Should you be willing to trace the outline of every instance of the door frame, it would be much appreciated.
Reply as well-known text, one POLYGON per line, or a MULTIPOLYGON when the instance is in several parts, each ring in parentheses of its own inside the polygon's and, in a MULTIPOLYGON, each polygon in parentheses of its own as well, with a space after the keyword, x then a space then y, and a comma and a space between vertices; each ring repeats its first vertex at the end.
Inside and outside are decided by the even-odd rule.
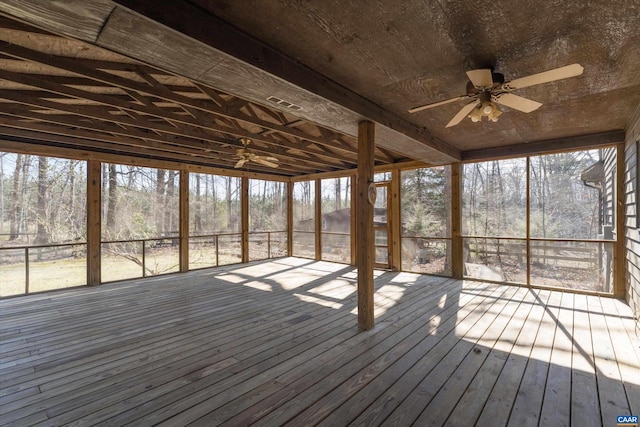
MULTIPOLYGON (((392 267, 392 244, 393 240, 392 231, 391 204, 392 200, 391 195, 391 181, 375 182, 376 192, 376 198, 378 195, 378 189, 382 187, 386 188, 386 208, 387 212, 386 219, 386 227, 372 225, 374 233, 374 237, 373 241, 374 247, 374 268, 391 269, 392 267), (377 230, 386 230, 387 236, 387 260, 386 264, 377 262, 375 254, 376 254, 376 249, 386 247, 381 245, 376 245, 375 240, 375 234, 377 230)), ((375 203, 374 205, 374 219, 375 217, 375 203)))

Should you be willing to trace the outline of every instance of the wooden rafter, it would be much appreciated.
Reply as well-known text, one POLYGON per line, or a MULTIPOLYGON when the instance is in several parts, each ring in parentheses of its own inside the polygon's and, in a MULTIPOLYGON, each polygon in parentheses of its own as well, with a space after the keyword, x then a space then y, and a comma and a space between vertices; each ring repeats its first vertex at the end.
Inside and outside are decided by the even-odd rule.
MULTIPOLYGON (((139 135, 137 132, 149 130, 178 137, 200 141, 206 141, 215 145, 223 144, 242 149, 242 144, 234 138, 225 138, 215 135, 200 128, 191 128, 183 126, 159 123, 148 120, 134 119, 128 116, 116 115, 102 109, 69 105, 32 97, 23 93, 12 91, 0 90, 0 98, 33 107, 39 107, 54 111, 58 111, 77 116, 126 126, 126 135, 134 134, 139 135)), ((337 168, 344 167, 343 163, 336 159, 327 159, 323 162, 319 162, 308 156, 290 153, 283 147, 277 145, 268 149, 260 149, 257 145, 255 150, 265 154, 270 154, 319 165, 332 164, 337 168)), ((252 138, 253 134, 239 130, 233 130, 232 134, 236 137, 243 137, 252 138)), ((53 118, 46 115, 40 115, 40 120, 53 121, 53 118)), ((82 126, 83 122, 75 124, 82 126)), ((320 155, 327 153, 316 153, 320 155)))
MULTIPOLYGON (((173 75, 100 48, 33 29, 34 38, 28 36, 31 27, 0 17, 0 27, 4 28, 0 41, 0 133, 12 139, 108 153, 120 152, 127 155, 211 166, 228 169, 234 167, 237 160, 236 150, 242 147, 240 137, 253 140, 250 149, 257 154, 277 157, 280 161, 278 169, 267 168, 258 164, 250 164, 251 170, 292 177, 310 174, 327 173, 356 168, 358 154, 356 138, 317 125, 292 114, 227 94, 206 85, 173 75), (68 56, 77 49, 81 57, 68 56)), ((391 164, 398 160, 392 153, 376 149, 376 163, 391 164)))
MULTIPOLYGON (((92 69, 76 62, 71 58, 49 55, 27 48, 0 41, 0 49, 7 55, 24 60, 46 65, 84 76, 97 81, 125 89, 131 90, 179 104, 184 105, 213 114, 224 116, 268 129, 323 145, 332 143, 322 138, 318 138, 296 129, 280 125, 235 111, 231 112, 226 107, 219 107, 211 102, 187 97, 154 85, 142 83, 135 81, 97 69, 92 69)), ((350 146, 349 151, 357 154, 357 148, 350 146)), ((338 148, 348 150, 343 145, 338 148)), ((140 74, 141 70, 135 70, 140 74)))

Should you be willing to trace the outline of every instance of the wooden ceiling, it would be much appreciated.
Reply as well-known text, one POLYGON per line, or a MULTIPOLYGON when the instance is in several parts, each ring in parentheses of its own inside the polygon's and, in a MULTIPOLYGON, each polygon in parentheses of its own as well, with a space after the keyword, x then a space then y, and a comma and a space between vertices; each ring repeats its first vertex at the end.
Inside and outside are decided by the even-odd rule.
POLYGON ((640 103, 640 5, 630 0, 527 1, 516 0, 488 3, 443 1, 334 1, 177 0, 171 3, 148 0, 68 0, 64 2, 43 2, 35 0, 0 0, 0 12, 10 18, 0 22, 3 34, 0 97, 5 100, 1 115, 2 133, 16 137, 38 134, 61 135, 59 144, 90 143, 100 149, 230 168, 241 137, 250 137, 257 153, 281 158, 278 171, 253 165, 252 170, 290 176, 355 168, 357 122, 365 118, 376 122, 376 162, 383 165, 411 158, 437 165, 461 160, 621 142, 624 128, 640 103), (508 80, 577 62, 586 67, 583 76, 523 89, 517 94, 543 103, 541 108, 528 114, 506 108, 497 123, 464 121, 451 129, 444 126, 463 105, 453 103, 411 115, 408 108, 464 94, 469 69, 492 67, 508 80), (275 98, 294 105, 294 110, 272 102, 275 98), (54 35, 18 24, 17 20, 58 35, 54 35))
MULTIPOLYGON (((314 124, 289 113, 266 107, 169 73, 84 42, 51 34, 0 16, 0 134, 14 140, 40 142, 51 145, 203 165, 232 170, 239 159, 235 151, 242 147, 241 138, 250 138, 249 150, 257 155, 276 157, 279 161, 277 170, 251 161, 240 169, 286 176, 294 176, 355 168, 357 163, 357 142, 355 138, 314 124)), ((378 147, 375 158, 379 164, 392 163, 406 158, 378 147)))

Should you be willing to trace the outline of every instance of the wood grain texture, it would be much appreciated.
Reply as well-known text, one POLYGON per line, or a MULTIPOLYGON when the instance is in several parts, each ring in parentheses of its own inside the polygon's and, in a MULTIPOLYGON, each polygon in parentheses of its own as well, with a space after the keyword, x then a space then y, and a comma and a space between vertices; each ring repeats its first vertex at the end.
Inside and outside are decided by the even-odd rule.
POLYGON ((182 168, 179 172, 179 237, 179 263, 181 272, 185 272, 189 271, 189 226, 190 220, 189 209, 190 187, 188 170, 182 168))
POLYGON ((450 202, 451 216, 451 265, 452 277, 460 279, 464 276, 464 252, 462 234, 462 165, 459 163, 453 163, 450 167, 451 173, 450 177, 451 189, 451 198, 450 202))
MULTIPOLYGON (((100 36, 99 45, 135 57, 145 62, 157 64, 163 68, 209 84, 215 87, 222 87, 220 79, 224 81, 223 86, 237 95, 260 103, 273 94, 303 107, 297 114, 309 120, 351 135, 357 135, 357 122, 364 117, 379 123, 387 131, 375 142, 403 154, 403 147, 395 142, 410 144, 410 140, 414 141, 413 150, 418 151, 420 146, 424 147, 422 151, 440 159, 457 160, 460 156, 459 150, 432 136, 425 129, 421 129, 395 115, 391 114, 345 87, 334 82, 230 26, 216 17, 186 3, 180 9, 161 9, 154 3, 142 0, 123 0, 118 3, 150 18, 146 20, 127 11, 116 10, 100 36), (199 67, 184 67, 190 62, 184 53, 192 49, 206 49, 206 56, 199 52, 197 57, 209 58, 210 62, 199 67), (154 46, 152 58, 141 58, 143 44, 154 46), (151 20, 176 30, 171 33, 151 20), (158 38, 163 38, 162 43, 158 43, 158 38)), ((417 157, 406 154, 410 157, 425 161, 431 156, 417 157)))
POLYGON ((87 164, 87 284, 91 286, 99 285, 101 281, 101 236, 102 228, 101 224, 102 190, 102 169, 101 171, 102 164, 96 160, 89 160, 87 164))
POLYGON ((111 0, 94 0, 90 1, 78 0, 70 0, 62 2, 49 1, 45 2, 40 2, 17 0, 3 0, 0 4, 0 11, 16 17, 49 31, 89 42, 95 42, 105 22, 116 6, 111 0))
POLYGON ((392 272, 378 272, 374 283, 376 328, 361 332, 355 327, 357 298, 354 266, 292 258, 284 258, 198 271, 0 300, 0 423, 22 425, 230 425, 383 425, 416 421, 421 425, 538 425, 541 412, 546 418, 568 419, 606 425, 613 414, 637 412, 640 354, 629 307, 617 299, 458 280, 392 272), (552 405, 554 397, 569 395, 568 406, 552 405))
POLYGON ((249 241, 249 177, 242 177, 241 184, 241 234, 242 232, 241 246, 242 262, 246 263, 250 260, 249 249, 250 248, 249 241))
POLYGON ((358 270, 358 327, 363 330, 371 329, 374 325, 373 309, 374 305, 373 284, 374 248, 373 217, 373 205, 369 199, 369 186, 373 184, 374 162, 373 151, 375 136, 375 124, 368 121, 361 121, 358 127, 358 145, 359 151, 356 181, 357 190, 356 205, 357 231, 356 266, 358 270))
POLYGON ((583 149, 594 149, 617 144, 624 141, 625 136, 624 131, 619 130, 595 134, 570 137, 541 141, 533 141, 523 144, 501 147, 467 151, 463 153, 462 161, 480 161, 482 160, 521 157, 527 155, 533 155, 548 154, 553 152, 578 150, 583 149))

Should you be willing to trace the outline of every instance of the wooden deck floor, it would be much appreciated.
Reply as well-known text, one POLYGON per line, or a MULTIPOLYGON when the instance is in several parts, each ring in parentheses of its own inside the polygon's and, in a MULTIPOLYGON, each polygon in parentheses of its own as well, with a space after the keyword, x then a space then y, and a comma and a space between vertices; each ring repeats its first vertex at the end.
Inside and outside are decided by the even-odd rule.
POLYGON ((0 424, 29 425, 235 425, 414 425, 489 426, 512 425, 615 425, 617 415, 640 414, 640 349, 629 307, 613 299, 399 273, 379 273, 376 282, 376 328, 358 333, 355 312, 355 272, 348 266, 291 258, 87 288, 1 300, 0 424))

